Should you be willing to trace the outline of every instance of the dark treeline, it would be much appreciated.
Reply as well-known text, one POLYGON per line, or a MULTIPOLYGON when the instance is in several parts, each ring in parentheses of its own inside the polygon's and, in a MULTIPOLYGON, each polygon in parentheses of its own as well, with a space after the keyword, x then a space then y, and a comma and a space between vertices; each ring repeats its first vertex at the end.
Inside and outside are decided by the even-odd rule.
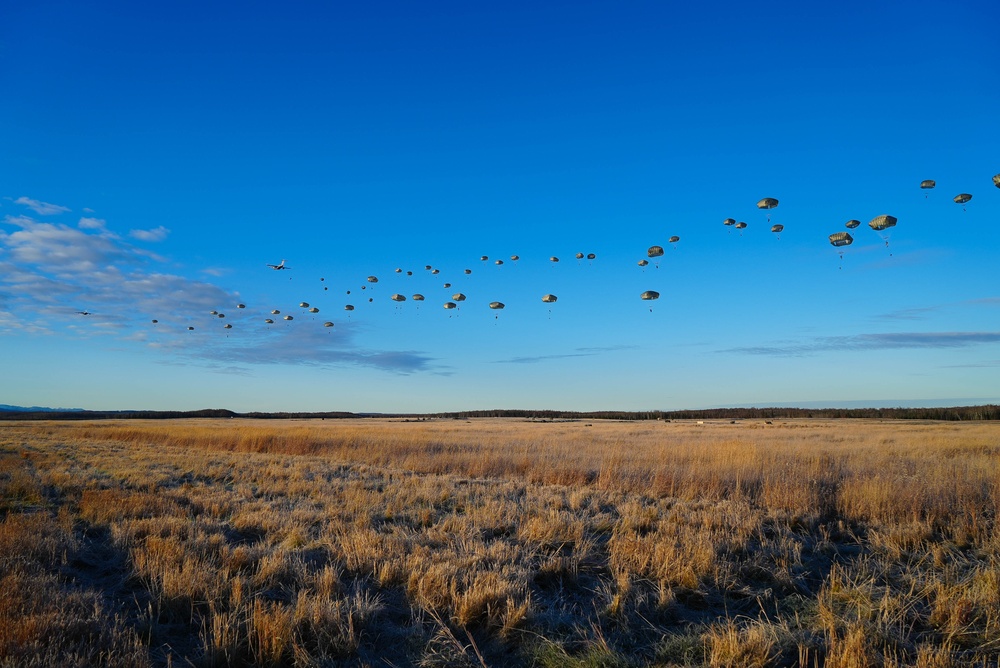
POLYGON ((322 412, 262 412, 240 413, 225 409, 206 409, 193 411, 0 411, 0 420, 80 420, 127 419, 231 418, 282 419, 331 419, 377 417, 392 417, 422 419, 516 418, 535 420, 573 420, 602 419, 632 421, 653 420, 714 420, 818 418, 849 418, 959 421, 976 420, 1000 420, 1000 405, 989 405, 960 407, 886 408, 828 408, 816 409, 769 407, 765 408, 727 408, 669 411, 599 411, 583 412, 548 410, 502 409, 418 414, 414 413, 356 413, 336 411, 322 412))

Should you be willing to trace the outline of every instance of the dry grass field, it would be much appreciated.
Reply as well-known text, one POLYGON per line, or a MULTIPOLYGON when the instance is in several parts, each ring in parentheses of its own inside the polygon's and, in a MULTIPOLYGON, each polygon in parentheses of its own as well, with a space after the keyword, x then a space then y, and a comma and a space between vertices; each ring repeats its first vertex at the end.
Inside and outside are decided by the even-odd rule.
POLYGON ((405 422, 396 420, 262 421, 210 420, 0 423, 0 666, 660 666, 947 667, 1000 665, 1000 424, 792 420, 720 422, 536 422, 490 419, 405 422))

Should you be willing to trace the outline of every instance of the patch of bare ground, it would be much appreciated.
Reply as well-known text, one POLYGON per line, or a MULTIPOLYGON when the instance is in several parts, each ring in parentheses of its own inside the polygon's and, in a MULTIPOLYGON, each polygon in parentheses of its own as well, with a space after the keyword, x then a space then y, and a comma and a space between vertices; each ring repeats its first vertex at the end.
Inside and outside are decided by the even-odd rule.
POLYGON ((480 419, 467 422, 183 420, 0 425, 0 666, 43 665, 498 666, 719 666, 900 667, 996 666, 1000 660, 1000 539, 995 530, 1000 501, 1000 424, 849 421, 554 423, 480 419))

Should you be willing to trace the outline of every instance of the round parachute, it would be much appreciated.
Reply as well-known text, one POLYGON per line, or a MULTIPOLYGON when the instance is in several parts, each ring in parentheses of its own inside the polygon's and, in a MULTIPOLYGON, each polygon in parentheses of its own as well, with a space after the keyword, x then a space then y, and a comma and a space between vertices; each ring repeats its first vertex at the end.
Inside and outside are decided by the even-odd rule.
POLYGON ((679 242, 680 238, 681 237, 674 235, 676 236, 671 236, 668 241, 673 244, 679 242))
POLYGON ((188 326, 187 329, 189 331, 193 331, 194 329, 194 327, 192 326, 188 326))
POLYGON ((869 227, 873 230, 881 232, 896 225, 897 219, 892 216, 883 214, 872 219, 869 223, 869 227))
POLYGON ((504 264, 503 260, 498 259, 495 262, 496 265, 499 266, 504 264))
POLYGON ((935 180, 923 180, 920 184, 920 188, 926 190, 933 189, 936 185, 935 180))
POLYGON ((511 255, 510 257, 511 261, 513 261, 515 262, 519 260, 519 256, 517 255, 511 255))
POLYGON ((453 300, 457 302, 461 302, 466 300, 466 296, 461 293, 457 293, 452 296, 453 300))
POLYGON ((480 260, 486 262, 484 261, 488 261, 489 257, 485 255, 481 256, 480 260))
POLYGON ((448 310, 456 309, 458 305, 450 301, 443 304, 443 308, 447 309, 448 310))
POLYGON ((722 223, 726 226, 732 226, 736 224, 736 220, 732 218, 726 218, 722 223))
POLYGON ((428 271, 432 269, 432 266, 430 265, 425 265, 425 270, 429 270, 428 271))
POLYGON ((313 307, 309 309, 309 312, 314 314, 319 312, 319 310, 317 307, 313 307))
POLYGON ((847 246, 853 243, 853 238, 848 232, 840 232, 829 235, 829 242, 835 247, 840 247, 847 246))
POLYGON ((576 259, 583 259, 584 255, 583 253, 576 253, 575 255, 576 259))
POLYGON ((495 310, 501 310, 505 308, 505 304, 502 304, 504 303, 498 301, 494 301, 489 304, 489 308, 495 310))
POLYGON ((556 295, 551 294, 547 294, 542 297, 542 301, 546 303, 555 303, 558 299, 556 295))
POLYGON ((776 208, 780 202, 777 199, 768 197, 764 198, 757 202, 757 208, 764 210, 768 210, 776 208))
POLYGON ((737 222, 735 225, 736 229, 740 229, 741 230, 746 228, 747 227, 747 223, 743 222, 737 222))
POLYGON ((771 226, 771 232, 775 234, 780 240, 780 233, 783 231, 784 227, 782 224, 776 224, 771 226))
POLYGON ((596 259, 596 254, 592 253, 590 253, 586 256, 588 260, 592 260, 596 259))
POLYGON ((369 283, 376 283, 378 282, 378 278, 374 276, 370 276, 366 278, 369 283))
POLYGON ((269 318, 267 319, 265 319, 265 323, 268 324, 273 324, 274 322, 274 320, 269 318))
POLYGON ((993 184, 998 188, 1000 188, 1000 172, 992 177, 993 184))
POLYGON ((246 304, 240 303, 236 305, 238 309, 244 309, 246 304))
POLYGON ((557 263, 559 262, 559 258, 555 256, 552 256, 549 258, 550 262, 557 263))
POLYGON ((647 256, 651 258, 663 256, 664 250, 661 246, 655 245, 650 247, 647 251, 647 256))
POLYGON ((309 307, 309 303, 307 302, 301 302, 299 305, 300 308, 307 308, 309 307))
POLYGON ((403 270, 401 268, 397 268, 393 271, 398 274, 398 273, 402 273, 403 270))
POLYGON ((152 319, 151 322, 153 324, 157 324, 158 322, 158 320, 156 319, 152 319))
POLYGON ((398 294, 393 294, 391 297, 392 300, 398 302, 402 302, 406 300, 405 296, 402 295, 397 293, 398 294))
POLYGON ((955 203, 964 205, 965 204, 972 199, 972 195, 967 193, 961 193, 953 198, 955 203))
POLYGON ((276 315, 280 314, 280 310, 275 309, 271 311, 271 314, 276 315))
POLYGON ((351 311, 355 310, 355 307, 353 305, 349 304, 348 304, 344 306, 344 310, 347 311, 351 311))
POLYGON ((289 315, 285 315, 283 319, 287 321, 290 321, 294 319, 293 316, 289 315))
POLYGON ((472 270, 470 269, 465 269, 464 272, 467 276, 468 275, 472 273, 472 270))
POLYGON ((450 288, 452 284, 450 283, 444 283, 443 286, 446 289, 450 288))
POLYGON ((854 229, 860 226, 860 221, 855 219, 853 219, 848 221, 845 225, 848 229, 854 229))
POLYGON ((210 311, 209 313, 212 315, 218 315, 218 311, 214 310, 210 311))
POLYGON ((326 327, 333 327, 334 325, 334 323, 329 321, 325 322, 324 322, 323 326, 326 327))
POLYGON ((639 297, 643 300, 649 301, 659 299, 660 293, 656 291, 648 290, 650 291, 644 291, 639 297))
POLYGON ((415 301, 424 301, 424 296, 421 294, 417 293, 413 295, 412 295, 411 299, 415 301))
POLYGON ((440 270, 436 269, 434 269, 431 271, 432 275, 438 275, 440 272, 440 270))
POLYGON ((227 323, 228 324, 224 325, 224 329, 231 329, 232 327, 232 325, 227 323))
POLYGON ((648 260, 644 259, 638 261, 638 265, 641 267, 645 267, 649 264, 648 260))

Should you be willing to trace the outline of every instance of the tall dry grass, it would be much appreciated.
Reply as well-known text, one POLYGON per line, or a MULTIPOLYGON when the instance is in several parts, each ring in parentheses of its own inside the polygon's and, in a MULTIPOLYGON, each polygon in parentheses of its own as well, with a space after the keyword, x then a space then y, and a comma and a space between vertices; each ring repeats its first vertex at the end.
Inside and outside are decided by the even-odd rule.
MULTIPOLYGON (((406 422, 386 420, 298 421, 188 420, 184 421, 18 424, 0 426, 0 553, 20 555, 1 563, 20 604, 0 608, 0 629, 36 587, 98 596, 103 605, 92 616, 105 635, 90 640, 107 655, 163 665, 184 660, 198 665, 317 665, 341 661, 411 665, 509 665, 902 666, 996 665, 1000 653, 1000 542, 995 531, 1000 499, 1000 429, 997 425, 812 421, 720 423, 536 423, 508 420, 406 422), (23 561, 50 580, 24 580, 18 569, 23 561), (102 554, 106 565, 86 564, 102 554)), ((0 663, 31 654, 40 636, 25 631, 0 646, 0 663)))

